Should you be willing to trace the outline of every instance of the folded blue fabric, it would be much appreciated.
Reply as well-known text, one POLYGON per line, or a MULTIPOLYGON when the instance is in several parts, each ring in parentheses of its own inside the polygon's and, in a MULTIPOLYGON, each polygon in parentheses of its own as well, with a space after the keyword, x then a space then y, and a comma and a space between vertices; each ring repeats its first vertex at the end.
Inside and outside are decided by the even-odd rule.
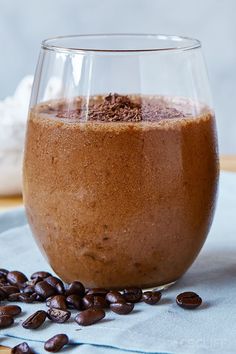
MULTIPOLYGON (((16 321, 15 326, 0 331, 0 344, 12 346, 24 340, 30 342, 37 353, 46 353, 43 349, 43 342, 57 333, 67 333, 71 340, 70 352, 88 354, 153 353, 179 353, 183 354, 200 353, 236 353, 236 311, 235 307, 236 285, 236 174, 221 173, 219 201, 214 223, 206 243, 199 257, 183 278, 164 293, 159 305, 151 306, 141 303, 137 304, 133 313, 127 316, 119 316, 113 313, 109 312, 104 320, 90 327, 79 327, 72 319, 66 324, 53 324, 48 321, 38 330, 26 330, 19 324, 29 315, 38 309, 44 308, 45 304, 22 304, 23 314, 16 321), (190 311, 178 307, 175 303, 175 298, 178 293, 188 290, 196 291, 203 299, 203 304, 198 310, 190 311)), ((26 221, 23 209, 19 209, 0 215, 0 268, 18 269, 28 274, 40 269, 51 270, 36 246, 26 221)))

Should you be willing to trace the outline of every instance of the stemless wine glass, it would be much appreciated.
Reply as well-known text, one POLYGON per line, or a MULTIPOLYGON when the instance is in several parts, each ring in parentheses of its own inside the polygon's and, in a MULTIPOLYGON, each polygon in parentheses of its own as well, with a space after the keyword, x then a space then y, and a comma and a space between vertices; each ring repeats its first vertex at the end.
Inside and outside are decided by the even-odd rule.
POLYGON ((88 287, 122 288, 131 286, 150 287, 164 287, 176 281, 190 266, 198 254, 207 236, 214 212, 218 179, 218 157, 215 121, 200 41, 183 37, 163 35, 116 35, 78 35, 54 38, 43 41, 33 87, 29 115, 24 158, 24 199, 28 220, 39 247, 56 273, 66 282, 80 280, 88 287))

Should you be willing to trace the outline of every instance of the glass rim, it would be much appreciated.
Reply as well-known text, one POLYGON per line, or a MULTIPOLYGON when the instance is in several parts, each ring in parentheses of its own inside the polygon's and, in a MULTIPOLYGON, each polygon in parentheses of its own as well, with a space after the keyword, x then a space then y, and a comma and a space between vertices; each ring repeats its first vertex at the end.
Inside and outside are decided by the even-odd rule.
POLYGON ((60 36, 50 37, 42 41, 41 48, 45 50, 49 50, 57 52, 71 53, 96 54, 115 54, 122 53, 126 54, 131 53, 164 52, 168 52, 187 51, 196 49, 201 48, 201 42, 197 39, 189 37, 184 36, 164 34, 132 33, 102 33, 100 34, 84 34, 66 35, 60 36), (79 46, 71 46, 59 45, 63 40, 76 39, 97 39, 108 38, 115 38, 120 37, 124 39, 130 37, 141 39, 155 39, 158 41, 170 41, 174 44, 178 43, 180 45, 176 45, 165 47, 158 46, 153 47, 141 48, 130 48, 120 49, 98 48, 79 46))

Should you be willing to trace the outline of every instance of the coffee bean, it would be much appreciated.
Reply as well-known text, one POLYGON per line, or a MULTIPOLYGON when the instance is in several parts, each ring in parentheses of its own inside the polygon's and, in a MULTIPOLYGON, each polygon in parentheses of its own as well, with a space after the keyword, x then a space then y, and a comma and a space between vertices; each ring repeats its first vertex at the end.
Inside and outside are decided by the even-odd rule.
POLYGON ((83 284, 78 281, 73 281, 75 282, 70 283, 67 288, 66 291, 66 296, 73 295, 80 295, 78 296, 83 297, 85 294, 85 289, 83 285, 83 284))
POLYGON ((0 301, 2 301, 6 299, 7 298, 7 294, 6 293, 3 289, 4 288, 0 288, 0 301))
POLYGON ((60 351, 63 347, 69 343, 69 339, 67 335, 65 334, 57 334, 45 342, 44 347, 45 350, 51 352, 56 352, 60 351))
POLYGON ((110 309, 114 312, 120 315, 123 315, 128 314, 132 311, 134 307, 134 303, 127 303, 121 302, 118 302, 110 304, 110 309))
POLYGON ((30 286, 34 287, 37 283, 43 280, 42 278, 38 277, 37 278, 30 280, 25 283, 27 285, 25 286, 30 286))
POLYGON ((22 326, 26 329, 36 329, 40 327, 45 321, 47 317, 47 313, 45 311, 41 310, 39 310, 27 318, 22 324, 22 326))
POLYGON ((8 270, 1 268, 0 271, 0 276, 3 277, 7 277, 7 274, 10 272, 8 270))
POLYGON ((24 294, 30 294, 30 295, 34 293, 34 286, 30 285, 28 285, 24 288, 22 288, 20 292, 24 294))
POLYGON ((34 273, 33 273, 30 278, 33 280, 34 279, 41 278, 41 280, 51 276, 52 275, 48 272, 43 271, 39 271, 34 273))
POLYGON ((144 291, 142 298, 144 302, 150 305, 153 305, 159 302, 161 298, 162 295, 160 291, 146 291, 145 293, 144 291))
POLYGON ((57 323, 63 323, 69 320, 70 316, 71 316, 71 312, 69 311, 62 310, 58 309, 50 308, 47 313, 50 320, 57 323))
POLYGON ((18 296, 20 302, 25 303, 33 303, 34 301, 34 299, 30 297, 32 296, 28 294, 20 294, 19 297, 18 296))
POLYGON ((3 328, 5 328, 11 326, 14 322, 14 318, 12 316, 8 315, 0 315, 0 329, 3 328))
POLYGON ((17 293, 13 294, 10 294, 7 299, 8 299, 9 302, 15 302, 19 301, 19 295, 21 295, 21 293, 17 293))
POLYGON ((2 276, 0 276, 0 286, 5 285, 7 285, 7 281, 6 277, 2 276))
POLYGON ((49 307, 50 307, 50 303, 52 299, 55 295, 54 296, 48 297, 46 300, 46 306, 49 307))
POLYGON ((124 298, 121 294, 120 292, 116 291, 111 291, 109 292, 108 292, 106 296, 106 300, 110 303, 122 302, 126 302, 124 298))
POLYGON ((20 314, 21 312, 21 308, 19 306, 15 305, 8 305, 4 306, 0 306, 0 315, 6 315, 15 316, 20 314))
POLYGON ((7 281, 12 285, 21 284, 25 283, 28 279, 27 278, 22 272, 16 271, 10 271, 9 273, 8 271, 7 277, 7 281))
POLYGON ((201 305, 202 301, 201 297, 197 294, 193 292, 183 292, 176 297, 176 303, 181 307, 187 309, 192 309, 196 308, 201 305))
POLYGON ((35 293, 31 294, 20 294, 19 297, 19 301, 20 301, 24 303, 31 303, 35 302, 37 298, 37 294, 35 293))
POLYGON ((64 294, 65 292, 65 290, 63 282, 58 278, 53 276, 50 276, 46 278, 45 281, 53 287, 55 288, 56 292, 56 293, 60 294, 64 294))
POLYGON ((102 309, 108 307, 108 303, 107 302, 104 298, 104 297, 99 296, 87 295, 82 299, 83 308, 86 309, 91 308, 102 309))
POLYGON ((105 311, 102 309, 97 309, 91 308, 81 312, 75 317, 75 321, 80 325, 85 326, 91 325, 101 320, 105 317, 105 311))
POLYGON ((33 299, 33 302, 37 300, 38 295, 35 293, 34 293, 30 295, 30 298, 33 299))
POLYGON ((78 310, 82 310, 82 300, 79 295, 68 295, 66 299, 66 303, 68 307, 73 308, 78 310))
POLYGON ((126 301, 130 303, 136 303, 140 301, 142 297, 142 289, 140 288, 127 288, 129 289, 124 289, 123 295, 126 301))
POLYGON ((58 283, 56 286, 57 293, 63 295, 65 294, 65 287, 63 283, 58 283))
POLYGON ((34 289, 37 294, 44 299, 45 299, 56 294, 57 291, 56 290, 53 286, 46 281, 45 280, 40 282, 39 282, 35 285, 34 289))
POLYGON ((26 288, 28 286, 26 281, 25 283, 17 284, 17 286, 20 292, 22 292, 24 288, 26 288))
POLYGON ((109 291, 109 290, 102 288, 91 288, 93 289, 89 289, 86 293, 86 295, 90 295, 99 296, 105 297, 106 295, 109 291))
POLYGON ((0 288, 8 295, 6 296, 8 296, 15 293, 19 292, 19 288, 16 286, 7 285, 0 288))
POLYGON ((43 302, 46 300, 44 298, 36 293, 35 292, 36 296, 35 300, 39 302, 43 302))
POLYGON ((63 310, 67 310, 66 299, 64 295, 58 295, 51 297, 49 302, 47 303, 49 303, 49 307, 63 310))
POLYGON ((24 342, 14 347, 11 352, 13 354, 35 354, 34 352, 29 346, 26 342, 24 342))

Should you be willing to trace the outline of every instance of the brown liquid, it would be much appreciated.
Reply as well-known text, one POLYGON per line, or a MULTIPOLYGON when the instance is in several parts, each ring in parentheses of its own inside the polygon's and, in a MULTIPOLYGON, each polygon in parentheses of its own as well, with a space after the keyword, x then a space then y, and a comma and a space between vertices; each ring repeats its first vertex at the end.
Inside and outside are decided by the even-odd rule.
MULTIPOLYGON (((218 175, 218 160, 214 117, 208 108, 201 108, 196 116, 176 114, 177 118, 166 115, 166 119, 156 116, 148 121, 108 121, 90 120, 86 122, 73 115, 61 119, 61 103, 51 101, 49 105, 38 105, 31 110, 26 141, 24 168, 24 198, 29 222, 37 241, 55 272, 66 281, 78 279, 88 287, 102 287, 115 288, 131 286, 149 287, 172 282, 179 278, 192 263, 203 245, 211 223, 214 210, 218 175)), ((180 105, 183 112, 193 108, 190 103, 180 105)), ((150 112, 161 99, 153 97, 150 112)))

